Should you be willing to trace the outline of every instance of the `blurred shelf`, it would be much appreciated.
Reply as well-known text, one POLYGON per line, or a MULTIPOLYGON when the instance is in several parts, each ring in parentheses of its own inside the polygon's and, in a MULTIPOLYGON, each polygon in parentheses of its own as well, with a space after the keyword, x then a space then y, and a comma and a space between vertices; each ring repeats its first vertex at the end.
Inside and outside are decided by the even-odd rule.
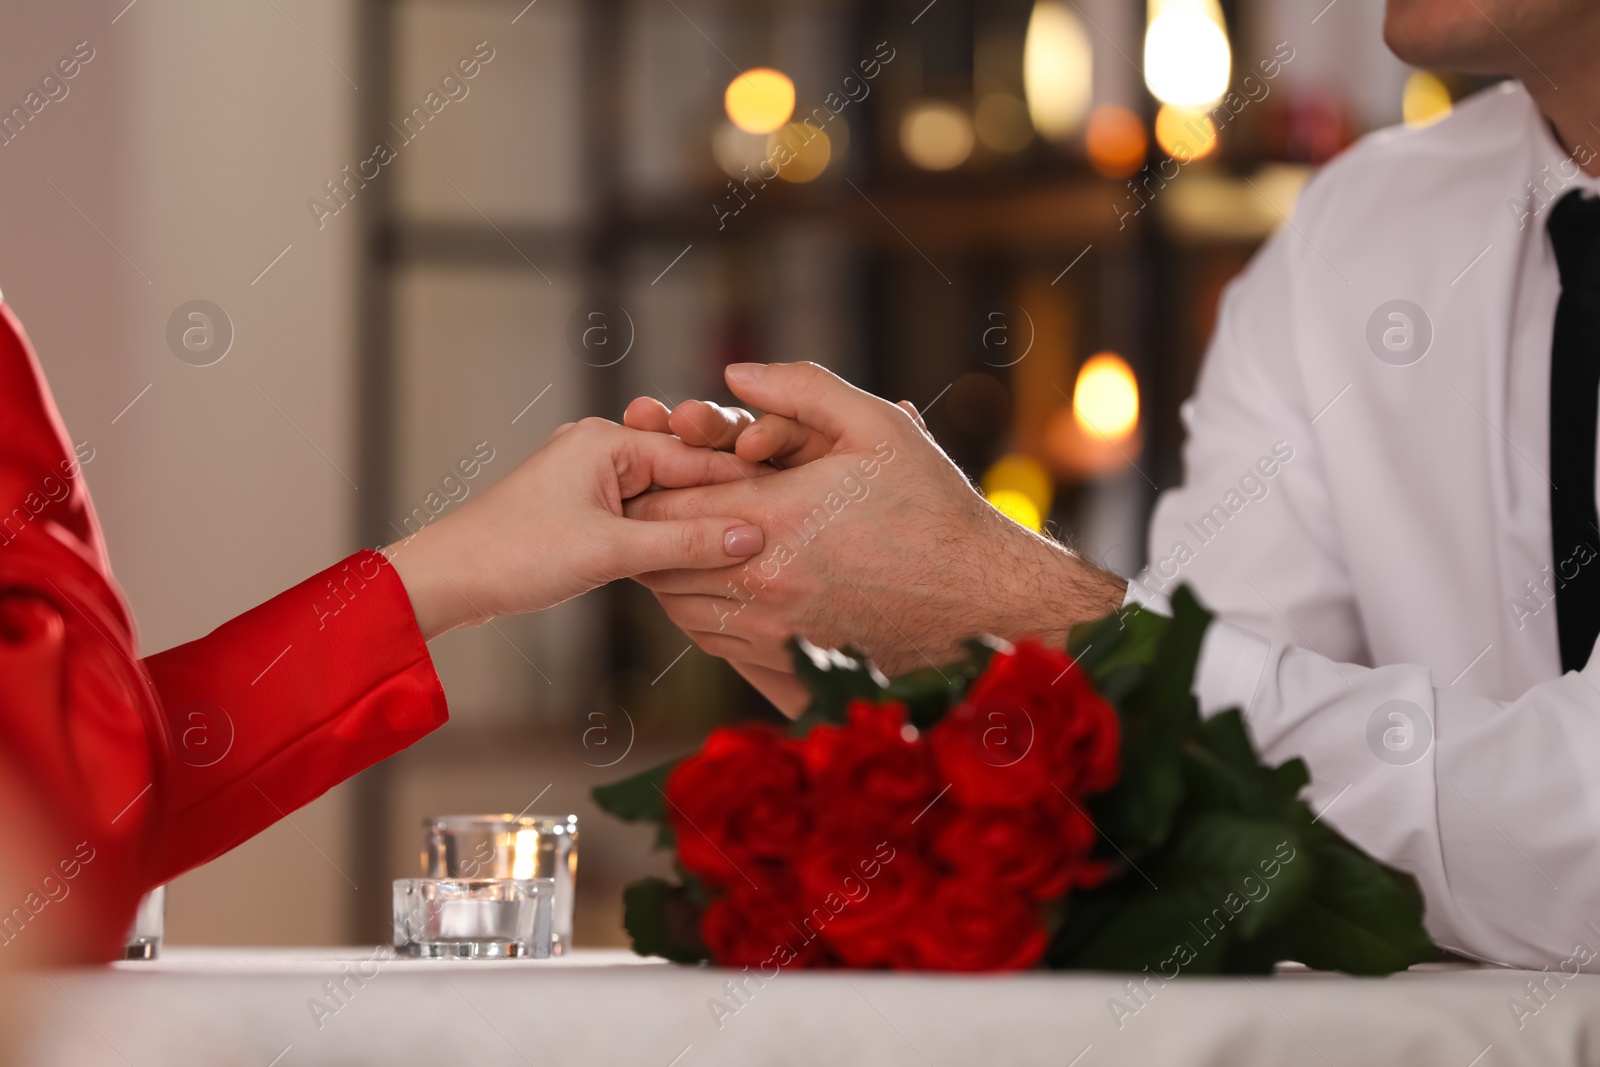
MULTIPOLYGON (((758 241, 778 230, 829 225, 862 246, 896 248, 910 241, 920 248, 1031 251, 1130 238, 1135 225, 1120 228, 1116 211, 1127 195, 1123 184, 1106 179, 1080 180, 999 191, 828 191, 770 188, 718 229, 713 189, 701 197, 624 211, 606 222, 632 245, 679 242, 758 241)), ((594 223, 582 219, 560 227, 506 222, 398 219, 378 228, 373 253, 378 262, 520 267, 577 261, 594 235, 594 223)))

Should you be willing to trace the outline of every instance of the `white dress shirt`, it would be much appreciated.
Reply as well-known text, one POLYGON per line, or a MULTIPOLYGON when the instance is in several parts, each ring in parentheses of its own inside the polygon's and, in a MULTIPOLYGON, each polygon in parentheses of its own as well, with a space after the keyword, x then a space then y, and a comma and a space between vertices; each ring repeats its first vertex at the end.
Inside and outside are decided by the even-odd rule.
POLYGON ((1571 189, 1600 189, 1561 148, 1522 85, 1508 82, 1480 93, 1434 127, 1372 134, 1328 166, 1304 190, 1292 221, 1270 240, 1226 293, 1195 396, 1184 406, 1186 483, 1161 497, 1152 520, 1148 567, 1130 587, 1130 599, 1155 604, 1185 581, 1220 619, 1207 636, 1194 689, 1205 712, 1241 707, 1258 748, 1272 762, 1304 757, 1313 777, 1308 800, 1331 824, 1375 856, 1417 876, 1427 901, 1427 925, 1438 944, 1481 958, 1535 968, 1569 959, 1579 941, 1600 952, 1600 655, 1566 676, 1559 667, 1552 567, 1600 566, 1600 558, 1552 559, 1548 438, 1550 345, 1560 280, 1545 225, 1550 205, 1571 189))

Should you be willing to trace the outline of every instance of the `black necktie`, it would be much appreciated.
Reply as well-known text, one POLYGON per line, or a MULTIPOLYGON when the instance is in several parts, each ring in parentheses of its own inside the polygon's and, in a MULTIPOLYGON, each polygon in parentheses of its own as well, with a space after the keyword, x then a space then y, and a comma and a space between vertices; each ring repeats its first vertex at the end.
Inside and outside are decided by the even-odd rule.
POLYGON ((1561 291, 1554 322, 1550 385, 1550 443, 1552 543, 1560 653, 1563 671, 1583 669, 1600 629, 1600 523, 1595 500, 1595 472, 1597 441, 1597 409, 1600 405, 1600 199, 1572 191, 1552 208, 1547 225, 1559 270, 1561 291))

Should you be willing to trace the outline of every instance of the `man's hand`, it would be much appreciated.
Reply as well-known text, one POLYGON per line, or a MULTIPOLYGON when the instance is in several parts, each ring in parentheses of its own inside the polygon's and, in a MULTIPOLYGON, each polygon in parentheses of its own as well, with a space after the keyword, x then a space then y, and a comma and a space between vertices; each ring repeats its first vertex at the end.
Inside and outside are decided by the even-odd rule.
POLYGON ((960 639, 978 632, 1014 638, 1030 632, 1059 643, 1073 624, 1109 613, 1123 602, 1125 583, 1084 563, 1053 541, 1017 525, 990 506, 927 434, 913 411, 859 391, 819 366, 803 363, 786 365, 743 364, 728 368, 727 381, 736 397, 770 414, 753 421, 746 412, 697 402, 672 411, 639 399, 628 410, 630 425, 678 433, 685 441, 734 450, 741 459, 776 461, 789 469, 760 478, 641 495, 625 506, 630 517, 682 521, 715 514, 741 514, 766 532, 763 555, 737 568, 651 573, 638 579, 656 592, 670 618, 706 651, 725 658, 791 716, 804 709, 805 693, 792 676, 785 640, 796 633, 822 646, 857 645, 890 674, 949 661, 958 653, 960 639))
POLYGON ((653 525, 623 516, 625 501, 651 488, 708 485, 728 481, 751 482, 772 470, 727 454, 690 446, 670 436, 628 429, 597 417, 559 427, 543 447, 488 492, 413 536, 386 549, 411 598, 424 637, 501 616, 541 610, 618 578, 666 568, 722 568, 748 560, 763 547, 762 531, 745 520, 706 513, 653 525))

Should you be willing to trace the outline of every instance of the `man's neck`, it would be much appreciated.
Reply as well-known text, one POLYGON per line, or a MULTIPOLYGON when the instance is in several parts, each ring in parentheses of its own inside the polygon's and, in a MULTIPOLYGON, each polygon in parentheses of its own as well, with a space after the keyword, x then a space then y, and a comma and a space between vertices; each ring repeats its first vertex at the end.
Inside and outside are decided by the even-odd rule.
POLYGON ((1558 140, 1589 175, 1600 177, 1600 66, 1589 57, 1571 64, 1541 61, 1539 66, 1522 72, 1519 76, 1545 117, 1551 122, 1558 140))

